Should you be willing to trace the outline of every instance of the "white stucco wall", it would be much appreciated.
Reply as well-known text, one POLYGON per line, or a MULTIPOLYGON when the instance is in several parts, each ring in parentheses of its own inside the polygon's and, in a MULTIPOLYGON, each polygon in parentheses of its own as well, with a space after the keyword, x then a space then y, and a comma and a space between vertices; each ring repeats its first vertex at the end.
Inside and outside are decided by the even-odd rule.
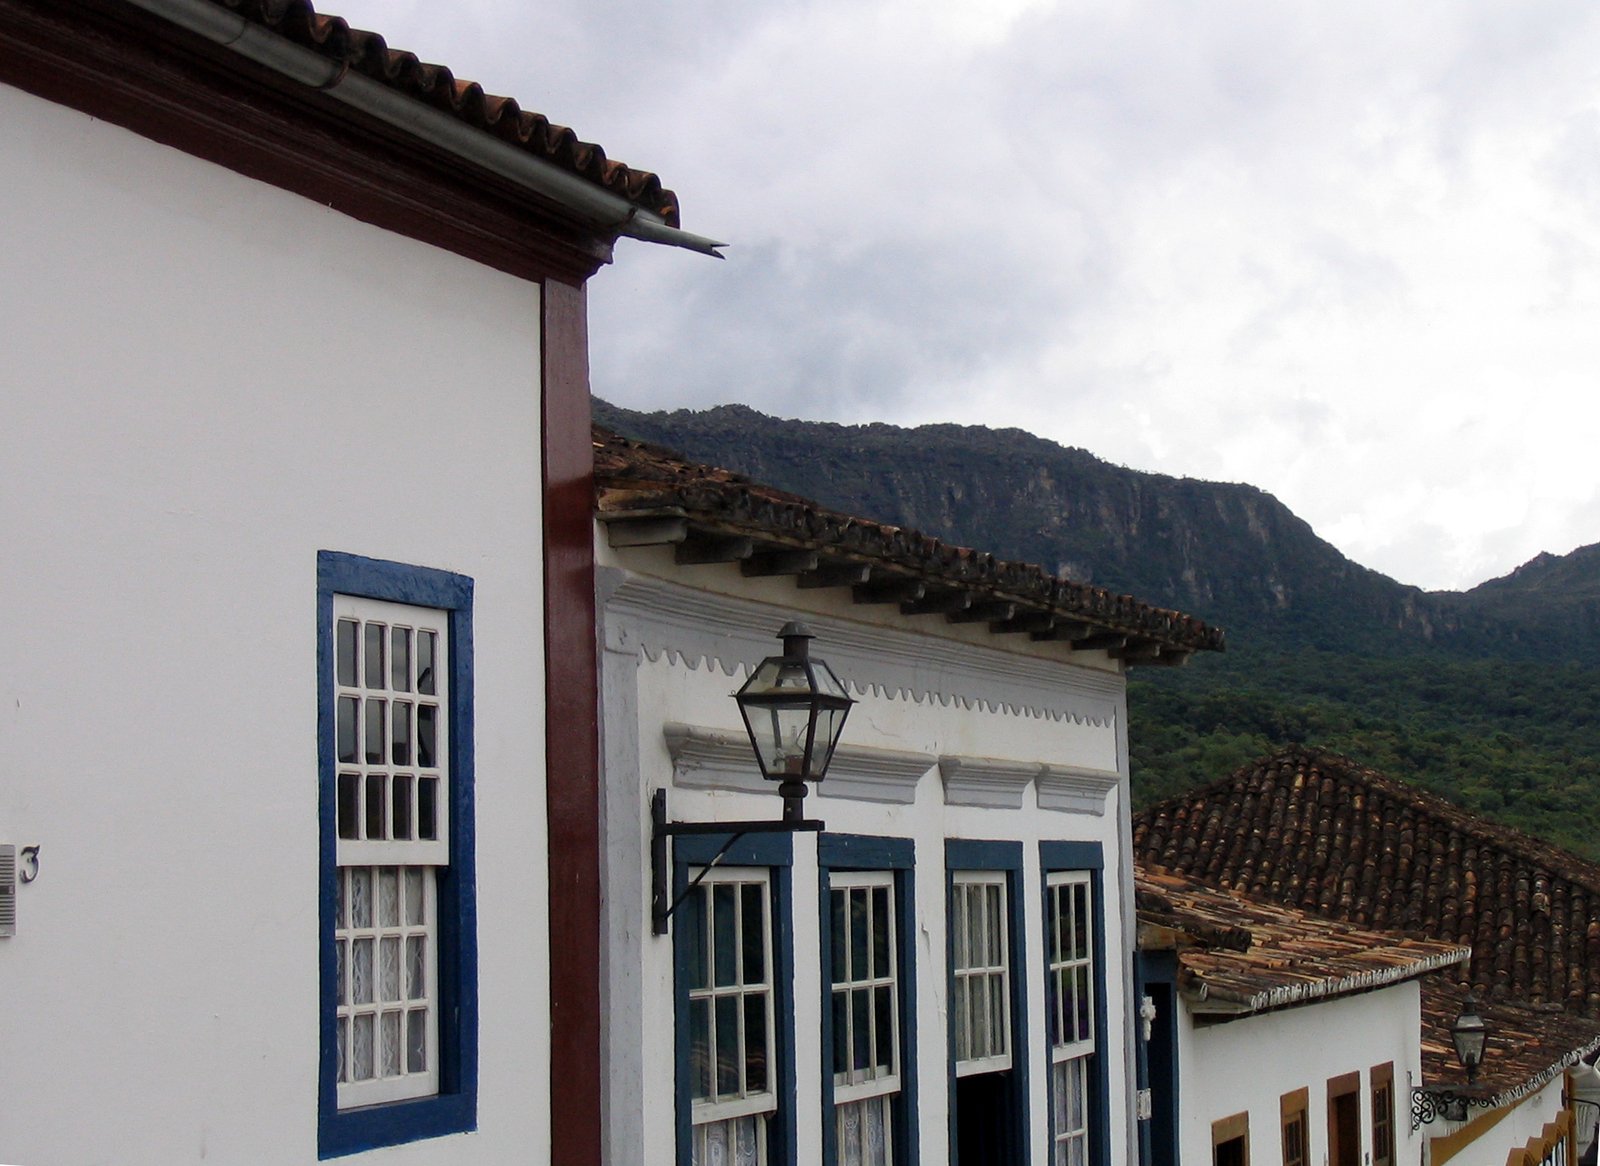
POLYGON ((1511 1152, 1525 1148, 1531 1141, 1542 1143, 1546 1124, 1555 1121, 1563 1110, 1562 1095, 1567 1075, 1559 1072, 1552 1081, 1501 1113, 1485 1115, 1479 1110, 1469 1110, 1471 1120, 1466 1123, 1436 1123, 1424 1129, 1430 1136, 1428 1161, 1435 1166, 1505 1166, 1511 1152), (1448 1136, 1457 1131, 1471 1135, 1463 1146, 1462 1139, 1448 1136))
POLYGON ((6 622, 0 669, 0 841, 41 846, 39 879, 20 890, 18 936, 0 942, 0 1161, 47 1165, 315 1162, 318 1058, 316 552, 331 549, 461 572, 475 579, 478 898, 481 1024, 479 1133, 367 1155, 391 1163, 542 1161, 547 1154, 548 1016, 543 756, 538 287, 376 228, 0 85, 0 287, 6 288, 0 326, 0 598, 6 622))
MULTIPOLYGON (((673 820, 776 819, 779 801, 769 789, 737 790, 739 759, 715 775, 675 767, 662 726, 675 723, 744 736, 732 695, 751 665, 780 649, 774 635, 786 619, 802 618, 818 636, 813 647, 849 683, 860 702, 851 712, 841 747, 925 756, 900 788, 905 804, 849 796, 853 762, 838 758, 820 795, 807 798, 806 814, 825 819, 829 832, 910 838, 916 849, 917 1078, 920 1143, 909 1159, 933 1165, 948 1158, 948 1093, 945 838, 1022 841, 1025 892, 1030 1142, 1033 1163, 1046 1162, 1045 1049, 1040 840, 1093 841, 1104 847, 1108 1017, 1100 1048, 1109 1065, 1111 1162, 1130 1161, 1130 1056, 1126 985, 1131 982, 1123 677, 1102 653, 1071 664, 1020 637, 992 637, 986 630, 900 616, 893 607, 853 606, 848 591, 800 591, 787 579, 743 580, 736 568, 676 568, 668 550, 608 552, 601 534, 604 621, 603 684, 606 790, 606 993, 609 1165, 665 1166, 674 1156, 672 940, 649 934, 648 801, 653 789, 668 788, 673 820), (950 804, 937 762, 940 755, 1052 764, 1121 774, 1097 813, 1038 808, 1036 782, 1017 792, 1015 809, 950 804)), ((821 1160, 822 976, 818 956, 816 836, 793 836, 798 1161, 821 1160)))
POLYGON ((1374 991, 1215 1023, 1199 1024, 1185 1005, 1179 1022, 1180 1148, 1183 1163, 1210 1163, 1213 1122, 1248 1110, 1251 1163, 1281 1162, 1280 1097, 1304 1086, 1308 1091, 1309 1162, 1326 1163, 1328 1152, 1328 1080, 1359 1071, 1362 1162, 1371 1161, 1371 1068, 1390 1062, 1393 1066, 1396 1162, 1417 1163, 1423 1134, 1410 1131, 1409 1087, 1420 1078, 1420 998, 1417 982, 1409 981, 1374 991))

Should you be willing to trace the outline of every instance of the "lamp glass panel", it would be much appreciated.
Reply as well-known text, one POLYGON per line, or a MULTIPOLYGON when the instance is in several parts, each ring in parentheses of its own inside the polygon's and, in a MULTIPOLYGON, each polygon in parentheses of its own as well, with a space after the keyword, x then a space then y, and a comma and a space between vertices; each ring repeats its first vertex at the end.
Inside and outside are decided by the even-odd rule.
POLYGON ((1475 1065, 1481 1063, 1485 1042, 1485 1030, 1479 1026, 1460 1026, 1452 1032, 1452 1036, 1458 1058, 1463 1065, 1475 1065))
POLYGON ((820 773, 825 771, 831 761, 834 750, 840 738, 849 706, 841 707, 822 707, 818 712, 812 768, 812 773, 820 773))
POLYGON ((810 708, 808 703, 797 704, 763 705, 750 709, 748 722, 752 730, 753 742, 760 756, 762 766, 767 775, 776 779, 789 775, 803 775, 810 708))

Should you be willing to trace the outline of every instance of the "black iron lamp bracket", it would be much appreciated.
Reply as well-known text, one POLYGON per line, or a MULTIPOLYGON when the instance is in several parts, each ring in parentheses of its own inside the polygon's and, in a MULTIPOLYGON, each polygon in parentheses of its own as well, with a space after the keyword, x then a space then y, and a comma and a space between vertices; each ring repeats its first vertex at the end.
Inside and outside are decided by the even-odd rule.
POLYGON ((1471 1107, 1491 1109, 1494 1103, 1492 1097, 1424 1087, 1413 1087, 1411 1094, 1411 1130, 1416 1131, 1422 1124, 1430 1124, 1439 1119, 1455 1122, 1466 1121, 1471 1107))
POLYGON ((750 834, 773 833, 820 832, 826 827, 821 820, 786 817, 782 820, 699 822, 672 822, 667 819, 666 789, 657 789, 652 796, 651 808, 652 830, 651 846, 653 935, 662 936, 668 934, 668 921, 678 908, 740 839, 750 834), (675 835, 731 835, 713 857, 675 900, 671 896, 671 858, 668 841, 675 835))
POLYGON ((1587 1106, 1600 1111, 1600 1102, 1577 1097, 1568 1093, 1564 1092, 1562 1096, 1563 1107, 1574 1108, 1580 1106, 1587 1106))

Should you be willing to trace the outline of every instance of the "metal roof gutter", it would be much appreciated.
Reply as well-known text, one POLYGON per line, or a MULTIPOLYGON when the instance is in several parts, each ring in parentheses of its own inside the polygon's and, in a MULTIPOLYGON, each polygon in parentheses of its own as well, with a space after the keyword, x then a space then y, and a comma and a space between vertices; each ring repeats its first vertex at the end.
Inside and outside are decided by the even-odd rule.
POLYGON ((129 0, 133 5, 165 19, 299 83, 321 91, 404 132, 518 184, 554 202, 602 233, 613 232, 640 240, 674 246, 721 258, 717 249, 728 245, 668 225, 658 216, 545 160, 530 154, 307 49, 208 0, 129 0))

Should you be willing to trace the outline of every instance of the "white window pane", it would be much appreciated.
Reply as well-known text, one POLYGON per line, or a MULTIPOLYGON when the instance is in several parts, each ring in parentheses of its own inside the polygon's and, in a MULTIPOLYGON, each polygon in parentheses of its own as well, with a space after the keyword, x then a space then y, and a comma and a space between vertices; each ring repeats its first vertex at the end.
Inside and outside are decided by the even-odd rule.
POLYGON ((339 1032, 349 1031, 348 1069, 340 1094, 340 1106, 355 1106, 430 1094, 437 1090, 437 1072, 433 1047, 437 1025, 432 996, 435 919, 431 893, 432 870, 388 867, 342 869, 340 878, 349 891, 351 926, 335 930, 335 952, 343 953, 345 966, 338 969, 348 989, 336 994, 339 1032), (412 895, 421 906, 414 924, 412 908, 402 899, 412 895))
POLYGON ((862 1112, 865 1102, 845 1103, 839 1107, 839 1135, 838 1156, 842 1166, 862 1166, 863 1161, 862 1146, 863 1141, 862 1120, 862 1112))
POLYGON ((735 1121, 736 1147, 736 1155, 735 1159, 737 1166, 756 1166, 764 1156, 761 1152, 761 1145, 764 1122, 758 1117, 747 1117, 735 1121))
POLYGON ((380 1064, 379 1075, 386 1077, 398 1076, 401 1072, 401 1016, 399 1012, 392 1011, 381 1014, 379 1027, 380 1035, 380 1064))
POLYGON ((373 1075, 374 1047, 374 1016, 368 1012, 355 1016, 353 1020, 352 1065, 352 1079, 356 1081, 369 1080, 373 1075))
POLYGON ((865 1145, 863 1159, 866 1166, 889 1166, 889 1156, 890 1140, 888 1127, 889 1115, 889 1103, 887 1097, 863 1101, 865 1145))
POLYGON ((378 924, 383 927, 396 927, 399 922, 399 874, 397 868, 385 867, 378 870, 378 924))
POLYGON ((351 991, 352 1001, 356 1004, 372 1003, 374 996, 374 940, 370 938, 356 939, 352 946, 352 984, 351 991))
POLYGON ((404 873, 404 881, 406 908, 406 925, 415 926, 422 924, 425 906, 424 901, 424 877, 421 869, 414 867, 407 867, 404 873))

